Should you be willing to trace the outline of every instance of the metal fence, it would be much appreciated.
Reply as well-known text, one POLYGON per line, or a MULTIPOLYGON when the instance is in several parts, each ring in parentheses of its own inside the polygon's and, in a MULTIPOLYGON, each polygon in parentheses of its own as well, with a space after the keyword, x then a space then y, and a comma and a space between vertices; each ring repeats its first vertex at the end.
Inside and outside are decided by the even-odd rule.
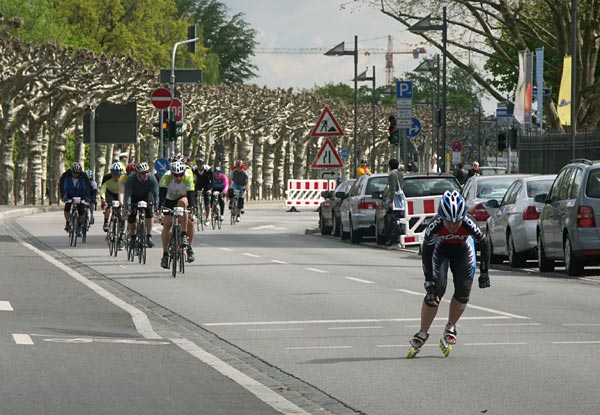
POLYGON ((592 160, 600 160, 600 131, 596 131, 588 132, 577 132, 575 139, 575 149, 573 157, 573 146, 571 137, 569 133, 554 133, 523 135, 519 134, 518 140, 519 148, 519 172, 524 173, 536 173, 549 174, 556 173, 566 164, 573 159, 582 158, 592 160))

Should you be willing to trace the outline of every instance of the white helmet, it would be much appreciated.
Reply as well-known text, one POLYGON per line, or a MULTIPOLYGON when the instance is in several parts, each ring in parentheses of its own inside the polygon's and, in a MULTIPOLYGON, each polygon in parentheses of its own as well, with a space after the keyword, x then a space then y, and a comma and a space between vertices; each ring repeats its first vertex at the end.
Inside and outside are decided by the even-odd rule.
POLYGON ((173 175, 174 174, 182 174, 185 172, 186 168, 185 164, 179 161, 176 161, 172 163, 170 169, 173 175))

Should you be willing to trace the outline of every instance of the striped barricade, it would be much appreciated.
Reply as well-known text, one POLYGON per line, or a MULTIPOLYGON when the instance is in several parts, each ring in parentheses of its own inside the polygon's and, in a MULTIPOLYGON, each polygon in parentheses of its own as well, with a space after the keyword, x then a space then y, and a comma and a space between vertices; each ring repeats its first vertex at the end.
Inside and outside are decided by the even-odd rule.
POLYGON ((334 190, 336 186, 336 180, 318 179, 308 180, 294 179, 289 179, 286 194, 286 206, 292 207, 311 206, 319 206, 322 201, 324 200, 321 195, 321 191, 334 190))
POLYGON ((401 236, 401 246, 414 245, 418 245, 422 243, 423 239, 423 234, 427 225, 436 213, 442 195, 435 196, 407 198, 406 213, 405 218, 400 219, 401 224, 404 225, 405 234, 401 236))

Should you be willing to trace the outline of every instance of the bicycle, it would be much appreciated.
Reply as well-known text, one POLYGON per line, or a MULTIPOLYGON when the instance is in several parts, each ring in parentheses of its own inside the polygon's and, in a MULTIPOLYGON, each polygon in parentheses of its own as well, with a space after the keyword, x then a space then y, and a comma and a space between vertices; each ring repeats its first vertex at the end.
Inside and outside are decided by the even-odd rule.
POLYGON ((109 221, 109 230, 106 234, 106 240, 109 250, 109 255, 117 257, 118 247, 118 240, 122 230, 121 227, 122 215, 121 206, 119 201, 113 200, 111 213, 109 221))
POLYGON ((200 191, 196 193, 196 202, 194 208, 194 214, 197 219, 196 226, 196 231, 204 230, 204 220, 205 222, 204 213, 205 208, 204 199, 204 193, 201 189, 200 191))
POLYGON ((217 191, 212 192, 211 209, 211 224, 213 231, 217 227, 221 230, 222 222, 220 212, 219 199, 221 196, 221 192, 217 191))
POLYGON ((177 270, 181 273, 185 273, 185 265, 187 253, 186 248, 182 242, 182 231, 180 222, 180 218, 185 214, 185 208, 177 206, 171 209, 163 207, 163 214, 172 214, 173 218, 171 229, 171 235, 167 251, 169 258, 169 266, 171 269, 173 278, 176 278, 177 270))
POLYGON ((231 225, 235 225, 240 214, 239 203, 239 199, 242 199, 244 196, 244 190, 233 189, 233 196, 231 202, 231 208, 230 210, 231 214, 230 221, 231 225))
POLYGON ((146 201, 139 201, 136 206, 138 207, 137 228, 135 238, 132 245, 129 241, 127 246, 128 258, 132 263, 137 255, 138 261, 141 264, 146 264, 147 234, 148 236, 145 219, 146 219, 145 212, 148 205, 146 201))
POLYGON ((69 242, 70 246, 76 246, 77 242, 77 236, 79 229, 79 221, 78 206, 81 202, 81 197, 74 197, 71 199, 64 202, 67 203, 71 203, 71 206, 69 216, 69 234, 68 232, 69 242))

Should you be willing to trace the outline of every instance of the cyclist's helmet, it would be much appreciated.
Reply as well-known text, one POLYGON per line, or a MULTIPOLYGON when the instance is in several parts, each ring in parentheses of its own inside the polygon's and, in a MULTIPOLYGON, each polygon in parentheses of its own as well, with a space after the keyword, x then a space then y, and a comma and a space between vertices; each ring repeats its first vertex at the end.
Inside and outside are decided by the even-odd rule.
POLYGON ((222 171, 221 167, 216 167, 215 170, 215 172, 219 173, 223 173, 223 169, 222 171))
POLYGON ((456 191, 450 192, 451 191, 446 191, 441 198, 438 210, 438 213, 443 220, 450 222, 457 222, 465 218, 466 214, 466 205, 464 199, 462 195, 456 191))
POLYGON ((72 173, 82 173, 82 165, 78 162, 73 162, 71 165, 71 169, 72 173))
POLYGON ((126 166, 126 173, 128 174, 132 173, 136 171, 136 167, 137 167, 136 163, 131 163, 126 166))
POLYGON ((139 162, 138 164, 137 162, 135 169, 137 173, 144 173, 149 171, 150 170, 149 165, 145 162, 139 162))
POLYGON ((121 164, 117 162, 116 162, 112 164, 110 169, 111 173, 112 173, 118 176, 122 175, 123 173, 121 164))
POLYGON ((93 174, 92 170, 87 170, 85 173, 89 180, 93 180, 93 174))
POLYGON ((172 163, 170 169, 173 175, 174 174, 182 174, 185 172, 186 168, 185 164, 183 162, 179 161, 176 161, 172 163))
POLYGON ((199 164, 204 164, 204 159, 200 157, 199 156, 196 160, 196 163, 199 164))

